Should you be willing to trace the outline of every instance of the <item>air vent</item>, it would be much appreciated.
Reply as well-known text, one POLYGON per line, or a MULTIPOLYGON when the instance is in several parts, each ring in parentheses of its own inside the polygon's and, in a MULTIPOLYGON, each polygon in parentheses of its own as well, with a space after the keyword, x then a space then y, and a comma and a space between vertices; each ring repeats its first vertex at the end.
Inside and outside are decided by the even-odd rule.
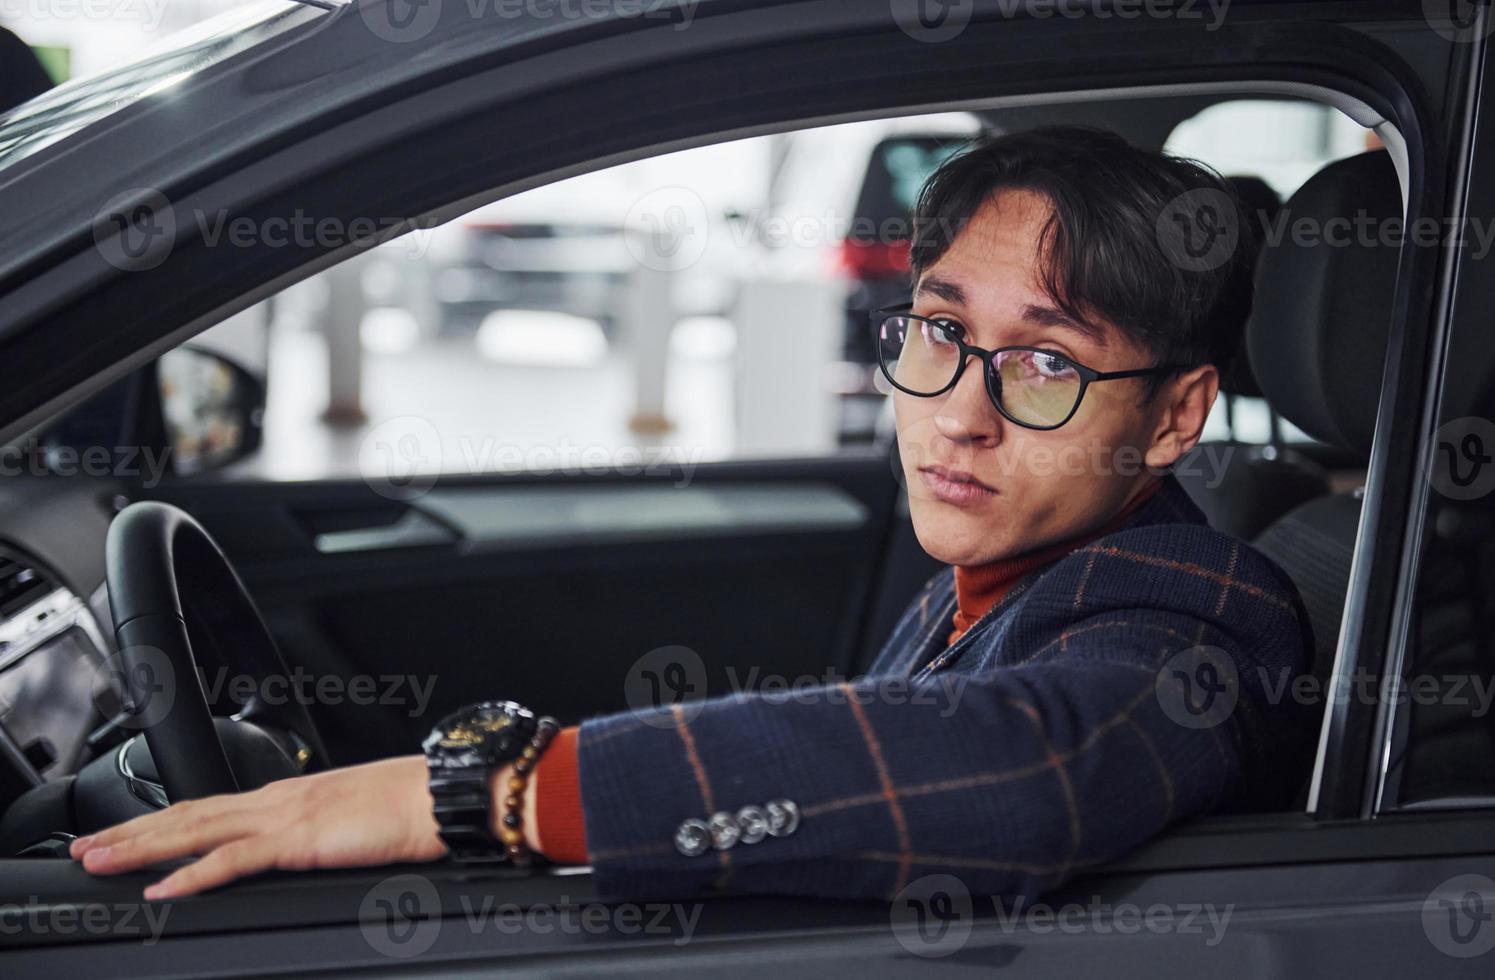
POLYGON ((0 551, 0 620, 5 620, 47 596, 56 589, 56 585, 46 574, 17 558, 15 553, 0 551))

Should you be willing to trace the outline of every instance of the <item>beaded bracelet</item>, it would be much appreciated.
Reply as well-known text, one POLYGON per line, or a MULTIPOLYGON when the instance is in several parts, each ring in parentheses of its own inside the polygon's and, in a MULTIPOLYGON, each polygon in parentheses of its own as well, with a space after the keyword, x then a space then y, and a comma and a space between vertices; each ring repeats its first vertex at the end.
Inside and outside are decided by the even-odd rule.
POLYGON ((507 782, 499 835, 511 864, 521 868, 529 867, 535 857, 526 844, 523 824, 524 794, 528 787, 529 775, 560 729, 559 723, 555 718, 547 716, 539 719, 534 735, 513 764, 513 771, 507 782))

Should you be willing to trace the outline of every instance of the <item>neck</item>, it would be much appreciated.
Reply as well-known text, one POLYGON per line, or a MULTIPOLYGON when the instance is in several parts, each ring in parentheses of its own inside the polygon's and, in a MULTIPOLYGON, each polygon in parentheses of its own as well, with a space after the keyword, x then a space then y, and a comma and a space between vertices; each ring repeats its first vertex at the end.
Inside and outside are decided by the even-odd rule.
POLYGON ((957 610, 948 643, 952 644, 1001 601, 1018 581, 1032 572, 1052 564, 1074 551, 1120 528, 1148 500, 1160 490, 1161 480, 1153 480, 1132 497, 1130 501, 1101 527, 1056 543, 984 564, 969 566, 955 566, 957 610))

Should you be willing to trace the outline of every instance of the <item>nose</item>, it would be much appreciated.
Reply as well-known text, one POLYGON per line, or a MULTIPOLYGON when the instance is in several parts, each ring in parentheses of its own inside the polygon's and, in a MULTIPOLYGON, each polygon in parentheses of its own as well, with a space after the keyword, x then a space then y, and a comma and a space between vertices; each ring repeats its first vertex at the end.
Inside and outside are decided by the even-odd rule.
POLYGON ((960 444, 969 444, 977 448, 990 448, 1000 443, 1004 421, 993 405, 985 385, 984 366, 978 357, 967 361, 966 367, 955 387, 946 393, 943 403, 933 420, 936 431, 943 437, 960 444))

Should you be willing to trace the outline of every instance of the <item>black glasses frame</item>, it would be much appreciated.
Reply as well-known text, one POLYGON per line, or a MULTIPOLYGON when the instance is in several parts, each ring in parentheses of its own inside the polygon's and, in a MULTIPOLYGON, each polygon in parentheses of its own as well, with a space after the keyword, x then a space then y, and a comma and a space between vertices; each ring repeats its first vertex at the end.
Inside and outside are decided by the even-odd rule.
POLYGON ((1001 416, 1016 425, 1038 431, 1052 431, 1068 423, 1077 412, 1090 385, 1097 382, 1170 374, 1186 369, 1179 365, 1158 365, 1146 368, 1107 372, 1101 372, 1082 364, 1059 352, 1039 347, 1017 346, 988 349, 969 344, 961 336, 951 335, 960 353, 959 363, 949 383, 936 392, 917 392, 897 383, 883 358, 881 330, 886 321, 896 318, 931 324, 943 330, 942 321, 911 314, 912 302, 870 311, 869 316, 880 371, 895 388, 916 397, 936 397, 953 389, 962 377, 970 358, 974 356, 982 362, 984 383, 989 399, 1001 416), (1014 417, 1001 403, 1000 380, 992 364, 997 355, 1012 351, 1021 351, 1045 354, 1073 366, 1082 379, 1073 407, 1061 422, 1047 426, 1036 425, 1014 417))

